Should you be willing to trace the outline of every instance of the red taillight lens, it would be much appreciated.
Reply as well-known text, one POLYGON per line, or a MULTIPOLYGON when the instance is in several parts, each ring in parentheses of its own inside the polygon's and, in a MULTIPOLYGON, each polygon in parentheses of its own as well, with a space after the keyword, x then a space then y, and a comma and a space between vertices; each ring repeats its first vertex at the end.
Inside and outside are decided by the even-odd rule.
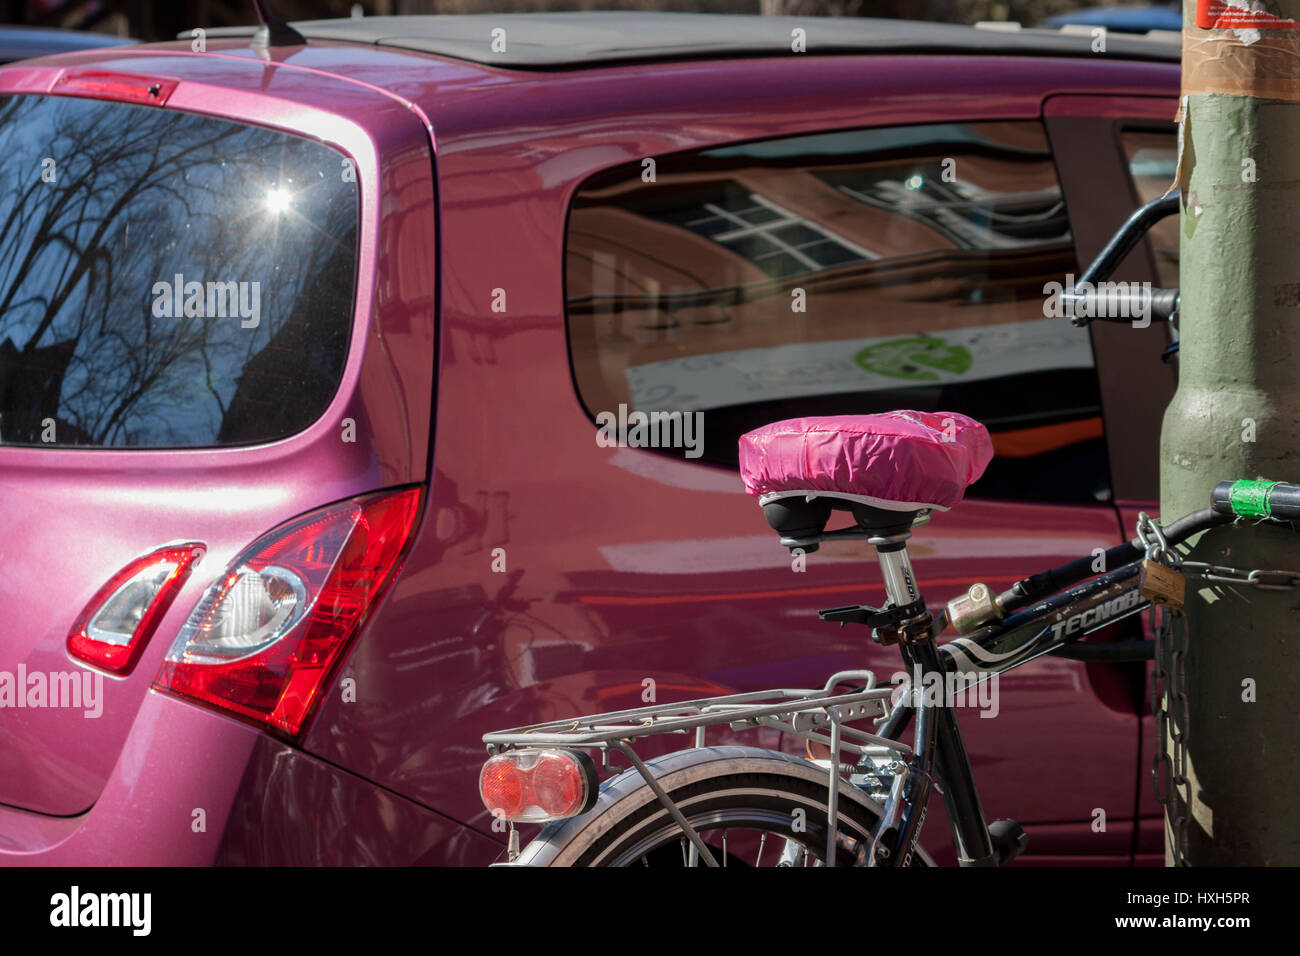
POLYGON ((368 614, 390 584, 411 539, 420 510, 421 490, 412 489, 351 500, 310 514, 263 536, 236 558, 221 577, 210 586, 171 646, 154 687, 233 712, 292 736, 300 734, 327 680, 368 614))
POLYGON ((599 788, 595 764, 587 754, 576 749, 509 751, 491 758, 485 763, 480 776, 480 795, 490 813, 518 822, 542 822, 574 816, 587 811, 594 805, 599 788))
POLYGON ((118 676, 125 676, 132 671, 144 648, 205 550, 202 544, 193 542, 163 547, 130 563, 111 578, 91 599, 78 617, 67 639, 67 651, 73 659, 118 676))
POLYGON ((482 799, 489 810, 495 814, 499 812, 508 819, 515 819, 524 808, 524 793, 527 782, 527 774, 517 766, 515 762, 498 757, 490 760, 484 765, 480 779, 480 791, 482 799))
POLYGON ((532 774, 533 793, 537 804, 553 818, 563 818, 577 813, 583 804, 585 796, 585 780, 581 769, 565 755, 555 754, 543 754, 532 774))

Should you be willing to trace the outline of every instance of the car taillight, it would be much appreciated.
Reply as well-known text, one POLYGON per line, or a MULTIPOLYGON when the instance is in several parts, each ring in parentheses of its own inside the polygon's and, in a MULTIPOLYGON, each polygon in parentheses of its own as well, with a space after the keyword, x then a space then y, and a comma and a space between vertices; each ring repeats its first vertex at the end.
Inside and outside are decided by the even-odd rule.
POLYGON ((508 751, 490 758, 482 768, 479 785, 482 801, 492 814, 512 821, 537 823, 579 815, 594 806, 599 788, 595 764, 585 752, 567 749, 508 751))
POLYGON ((171 646, 153 687, 225 710, 295 737, 301 732, 335 666, 368 615, 391 582, 410 542, 422 502, 419 488, 354 499, 314 512, 265 534, 239 555, 207 590, 171 646))
POLYGON ((191 542, 166 546, 133 561, 116 573, 91 599, 77 618, 67 638, 67 651, 73 659, 118 676, 129 675, 147 643, 183 585, 206 551, 202 544, 191 542))

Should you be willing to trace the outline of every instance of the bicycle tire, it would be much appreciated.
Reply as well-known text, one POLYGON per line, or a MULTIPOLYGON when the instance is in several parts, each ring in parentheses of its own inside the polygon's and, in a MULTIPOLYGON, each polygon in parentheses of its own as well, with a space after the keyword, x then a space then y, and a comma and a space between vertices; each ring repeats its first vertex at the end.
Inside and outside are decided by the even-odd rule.
MULTIPOLYGON (((827 771, 803 759, 779 752, 741 746, 721 746, 678 751, 647 762, 654 778, 697 830, 724 828, 762 831, 799 844, 820 861, 826 850, 827 771), (802 810, 801 829, 795 825, 796 810, 802 810)), ((647 861, 649 854, 684 844, 684 834, 636 769, 629 769, 603 786, 594 809, 581 816, 549 824, 525 848, 516 864, 529 866, 625 866, 647 861)), ((837 866, 853 865, 869 841, 879 820, 880 806, 842 778, 839 783, 837 866)), ((913 858, 914 865, 934 865, 919 847, 913 858)))

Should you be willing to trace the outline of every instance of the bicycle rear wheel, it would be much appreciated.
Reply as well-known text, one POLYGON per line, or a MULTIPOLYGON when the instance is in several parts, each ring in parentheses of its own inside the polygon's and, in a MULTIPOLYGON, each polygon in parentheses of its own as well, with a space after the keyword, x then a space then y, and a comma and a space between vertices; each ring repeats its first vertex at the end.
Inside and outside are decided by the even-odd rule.
MULTIPOLYGON (((682 750, 648 762, 648 768, 723 866, 824 865, 827 843, 828 777, 826 771, 798 757, 755 748, 728 746, 682 750)), ((550 824, 525 848, 517 863, 534 866, 686 866, 691 857, 689 839, 634 768, 605 784, 593 810, 579 817, 550 824)), ((879 806, 856 788, 839 780, 838 831, 835 866, 852 866, 867 849, 879 818, 879 806)), ((918 852, 913 861, 926 866, 930 859, 918 852)))

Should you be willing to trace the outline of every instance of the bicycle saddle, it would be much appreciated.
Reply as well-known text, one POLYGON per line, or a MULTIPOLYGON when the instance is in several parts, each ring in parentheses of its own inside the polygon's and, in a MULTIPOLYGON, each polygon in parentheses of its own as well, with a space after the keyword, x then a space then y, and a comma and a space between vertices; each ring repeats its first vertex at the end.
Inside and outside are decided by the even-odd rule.
POLYGON ((980 477, 994 452, 985 426, 959 413, 901 410, 872 415, 816 417, 779 421, 748 432, 739 439, 739 468, 747 492, 758 498, 769 524, 785 538, 805 540, 819 538, 833 509, 851 512, 860 528, 880 535, 906 530, 921 510, 947 510, 961 499, 966 488, 980 477))

